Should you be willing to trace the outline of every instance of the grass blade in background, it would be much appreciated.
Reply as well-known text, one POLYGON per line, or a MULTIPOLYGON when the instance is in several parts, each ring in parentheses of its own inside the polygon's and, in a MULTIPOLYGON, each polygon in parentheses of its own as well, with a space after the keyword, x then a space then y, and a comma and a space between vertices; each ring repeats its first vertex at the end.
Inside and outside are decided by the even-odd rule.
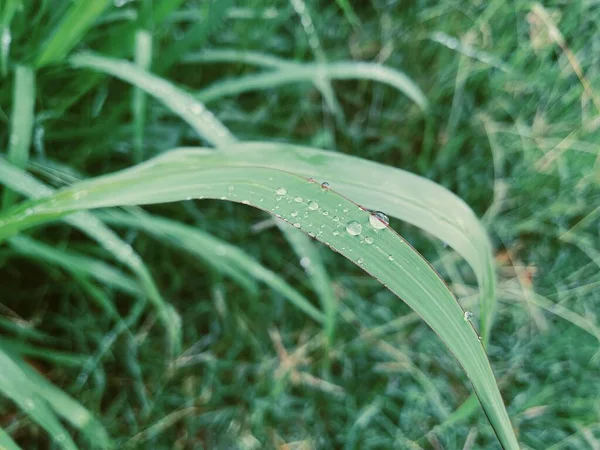
POLYGON ((135 295, 141 294, 141 291, 135 281, 125 275, 119 270, 97 259, 67 251, 63 249, 57 249, 53 247, 34 240, 25 236, 15 236, 10 239, 10 245, 19 253, 34 259, 44 261, 57 267, 61 267, 70 272, 74 272, 95 279, 107 286, 116 290, 135 295))
POLYGON ((220 261, 217 269, 231 276, 231 269, 235 269, 237 278, 244 277, 251 281, 251 277, 263 282, 274 291, 277 292, 297 307, 319 322, 324 322, 327 318, 303 296, 275 273, 266 268, 237 247, 219 239, 194 227, 163 218, 150 215, 145 213, 131 214, 113 212, 101 216, 104 221, 111 224, 140 229, 160 239, 177 246, 197 256, 210 264, 220 261))
POLYGON ((336 2, 342 10, 347 21, 354 27, 358 27, 361 25, 360 20, 348 0, 336 0, 336 2))
MULTIPOLYGON (((144 159, 143 153, 147 98, 146 93, 138 87, 134 87, 132 103, 132 109, 134 125, 134 137, 133 141, 134 151, 134 162, 139 163, 144 159)), ((136 32, 135 39, 135 64, 145 71, 149 71, 152 63, 152 34, 145 30, 141 29, 136 32)))
POLYGON ((193 64, 204 63, 242 63, 276 69, 281 69, 295 67, 302 64, 277 57, 266 53, 233 49, 218 48, 220 49, 206 49, 199 52, 189 53, 185 55, 181 61, 185 63, 193 64))
POLYGON ((62 61, 75 46, 80 42, 82 37, 104 11, 111 2, 110 0, 96 0, 92 1, 84 0, 76 0, 74 2, 61 22, 47 39, 43 49, 36 60, 36 67, 42 67, 49 64, 62 61))
POLYGON ((112 447, 109 437, 101 423, 88 410, 62 390, 58 388, 51 383, 30 366, 22 359, 17 356, 11 355, 13 361, 30 381, 39 396, 45 400, 52 408, 55 412, 80 431, 94 448, 98 448, 107 449, 112 447))
POLYGON ((5 0, 0 7, 0 76, 5 77, 8 72, 8 63, 12 38, 10 26, 15 13, 20 4, 20 0, 5 0))
POLYGON ((360 79, 366 79, 383 83, 392 86, 405 94, 423 110, 427 110, 428 106, 427 100, 419 88, 403 73, 379 64, 362 62, 334 62, 326 63, 298 64, 272 72, 255 74, 217 82, 202 90, 196 94, 196 98, 206 103, 221 97, 235 95, 246 91, 270 89, 278 86, 303 82, 315 83, 321 77, 337 80, 360 79))
MULTIPOLYGON (((189 151, 172 152, 130 169, 78 183, 48 198, 27 202, 4 213, 0 218, 0 236, 4 239, 19 231, 78 210, 112 206, 159 203, 185 199, 189 197, 223 199, 248 204, 269 212, 291 223, 352 261, 401 298, 424 319, 453 353, 469 377, 483 407, 503 446, 507 449, 517 449, 518 445, 485 352, 471 323, 464 319, 464 312, 443 282, 422 257, 392 230, 361 207, 334 191, 304 177, 291 174, 288 170, 335 173, 342 173, 349 179, 370 182, 364 175, 366 161, 361 160, 361 173, 355 177, 350 176, 354 159, 339 154, 334 171, 328 167, 327 153, 303 148, 301 152, 285 151, 285 145, 274 145, 269 156, 271 167, 248 162, 249 156, 257 155, 259 160, 269 152, 257 151, 262 147, 269 148, 269 144, 241 144, 237 152, 189 151), (285 171, 275 167, 277 160, 285 162, 285 171)), ((444 191, 447 198, 453 199, 454 207, 461 204, 454 196, 432 182, 430 186, 421 182, 422 187, 444 191)), ((463 215, 471 211, 462 203, 459 227, 465 225, 463 215)), ((427 190, 418 194, 440 202, 443 198, 429 196, 427 190)), ((381 189, 370 189, 386 198, 381 189)), ((382 166, 376 175, 387 169, 397 170, 382 166)), ((390 204, 396 199, 388 194, 390 204)), ((387 178, 379 176, 378 183, 387 178)))
POLYGON ((43 429, 47 432, 52 439, 62 448, 68 450, 76 450, 77 447, 68 433, 46 402, 38 393, 38 385, 30 380, 29 378, 7 353, 0 350, 0 388, 0 392, 9 398, 21 408, 25 412, 43 429))
POLYGON ((217 28, 225 21, 227 11, 233 2, 230 0, 210 0, 203 3, 201 7, 204 8, 203 19, 193 25, 186 33, 182 39, 174 42, 164 51, 164 55, 157 63, 157 73, 163 73, 166 71, 183 57, 183 55, 193 48, 202 48, 210 35, 217 28))
MULTIPOLYGON (((319 68, 323 67, 327 62, 327 58, 321 46, 320 40, 307 5, 304 0, 289 0, 293 6, 296 13, 299 17, 310 47, 319 68)), ((324 71, 320 71, 320 75, 315 80, 315 85, 320 91, 328 107, 341 125, 345 123, 343 112, 332 86, 329 78, 325 76, 324 71)))
MULTIPOLYGON (((117 260, 128 266, 138 279, 140 285, 151 303, 155 306, 168 335, 171 353, 176 354, 181 345, 180 318, 176 311, 167 303, 158 290, 150 272, 142 260, 129 244, 125 242, 115 233, 107 227, 96 217, 88 213, 78 213, 65 218, 66 222, 76 227, 96 241, 117 260)), ((0 182, 29 197, 37 198, 51 195, 54 191, 28 174, 14 167, 0 159, 0 182)))
POLYGON ((335 328, 337 309, 337 301, 328 275, 317 248, 308 236, 300 232, 291 225, 282 223, 279 227, 284 234, 287 240, 292 246, 296 254, 300 259, 300 264, 306 273, 313 287, 319 298, 324 315, 324 328, 330 346, 332 345, 335 335, 335 328))
MULTIPOLYGON (((15 70, 14 77, 13 100, 13 110, 11 116, 11 126, 8 152, 7 159, 10 163, 21 169, 25 168, 29 155, 29 151, 31 144, 34 119, 35 99, 35 73, 30 67, 18 65, 15 70)), ((15 198, 15 193, 10 190, 5 190, 3 195, 2 208, 10 207, 14 202, 15 198)))
POLYGON ((190 94, 161 78, 144 71, 127 61, 89 54, 78 54, 68 60, 73 66, 78 67, 88 68, 112 75, 123 80, 131 83, 147 92, 161 101, 195 129, 204 138, 212 136, 217 137, 209 143, 216 145, 222 145, 229 142, 233 139, 228 129, 223 126, 211 113, 190 94))

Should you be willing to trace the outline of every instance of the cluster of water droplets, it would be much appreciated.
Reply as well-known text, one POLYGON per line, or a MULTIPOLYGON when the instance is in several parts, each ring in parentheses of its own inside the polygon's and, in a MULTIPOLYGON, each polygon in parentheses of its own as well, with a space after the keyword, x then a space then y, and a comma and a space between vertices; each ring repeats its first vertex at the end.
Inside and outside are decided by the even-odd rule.
MULTIPOLYGON (((356 220, 350 220, 344 224, 338 215, 333 215, 332 220, 335 226, 332 232, 333 236, 339 236, 344 229, 347 234, 351 236, 361 237, 360 243, 367 245, 373 245, 376 239, 371 233, 378 233, 389 226, 389 219, 387 215, 380 211, 371 211, 369 217, 367 226, 356 220)), ((320 206, 317 201, 297 196, 292 198, 290 197, 288 203, 294 202, 300 204, 304 204, 306 209, 303 214, 300 209, 293 209, 290 214, 292 225, 297 228, 302 228, 302 223, 293 220, 301 217, 308 218, 311 211, 320 211, 322 215, 327 216, 331 213, 320 206)), ((277 202, 281 200, 288 194, 286 187, 278 187, 275 192, 277 202)), ((323 231, 318 229, 317 233, 309 230, 308 235, 313 238, 321 237, 323 231)), ((322 190, 327 191, 331 189, 330 184, 326 181, 319 184, 322 190)), ((349 208, 347 207, 340 209, 345 216, 349 213, 349 208)), ((365 261, 359 257, 356 262, 360 265, 364 265, 365 261)), ((309 183, 319 183, 313 178, 308 178, 309 183)), ((394 262, 394 256, 390 254, 387 259, 394 262)), ((368 211, 364 207, 358 206, 363 211, 368 211)), ((338 208, 342 208, 342 203, 338 203, 338 208)), ((322 224, 319 228, 323 229, 326 225, 322 224)), ((280 214, 275 214, 278 218, 282 218, 280 214)), ((312 222, 307 225, 312 228, 312 222)), ((343 246, 341 250, 347 250, 343 246)), ((354 251, 351 247, 348 251, 354 251)))

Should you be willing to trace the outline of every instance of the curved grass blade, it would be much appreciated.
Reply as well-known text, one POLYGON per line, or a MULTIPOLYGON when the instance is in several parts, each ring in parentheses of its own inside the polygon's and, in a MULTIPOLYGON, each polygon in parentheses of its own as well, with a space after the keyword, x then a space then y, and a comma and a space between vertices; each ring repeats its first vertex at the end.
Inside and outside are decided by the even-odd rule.
POLYGON ((495 275, 491 244, 485 230, 472 211, 461 199, 443 187, 427 179, 403 170, 343 154, 290 145, 263 143, 244 143, 227 146, 227 154, 216 154, 211 157, 224 161, 232 158, 249 165, 289 170, 306 177, 312 177, 328 182, 343 194, 367 208, 384 211, 390 215, 412 224, 430 233, 450 245, 467 261, 473 270, 482 289, 480 333, 484 340, 488 339, 495 300, 495 275), (239 152, 235 157, 231 152, 239 152))
POLYGON ((190 94, 161 78, 144 71, 135 65, 124 60, 110 58, 87 53, 76 55, 69 59, 70 63, 75 67, 87 68, 110 74, 118 78, 133 84, 161 101, 195 129, 200 136, 208 140, 212 145, 224 145, 234 139, 229 130, 222 125, 220 121, 190 94))
POLYGON ((318 83, 323 78, 339 80, 358 79, 367 79, 389 85, 401 91, 417 104, 422 110, 426 111, 428 107, 427 99, 418 87, 404 73, 378 64, 362 62, 336 62, 330 63, 297 64, 273 72, 261 73, 217 82, 196 94, 197 99, 206 103, 224 96, 229 96, 248 91, 270 89, 278 86, 303 82, 318 83))
POLYGON ((0 349, 0 387, 0 391, 15 403, 32 418, 32 420, 48 433, 51 438, 62 448, 68 450, 76 450, 77 447, 68 433, 45 401, 39 395, 37 391, 37 386, 27 376, 8 354, 0 349))
MULTIPOLYGON (((126 265, 136 276, 140 285, 147 297, 156 309, 170 340, 170 351, 174 354, 178 353, 181 346, 181 329, 180 325, 181 319, 172 306, 167 303, 158 290, 150 272, 141 258, 128 243, 124 242, 120 237, 105 225, 96 217, 89 213, 83 212, 64 218, 66 222, 79 229, 97 242, 117 260, 126 265)), ((50 196, 54 191, 30 175, 8 164, 0 158, 0 182, 5 185, 29 197, 37 198, 50 196)))
POLYGON ((80 367, 85 357, 78 355, 54 350, 35 344, 33 345, 25 343, 21 341, 5 337, 4 336, 1 343, 0 341, 0 348, 7 353, 19 354, 25 357, 31 357, 43 361, 67 367, 80 367))
POLYGON ((207 49, 200 52, 186 54, 181 60, 181 62, 194 64, 199 63, 242 63, 277 69, 289 68, 298 65, 298 63, 274 56, 266 53, 224 48, 226 49, 207 49))
MULTIPOLYGON (((482 291, 480 333, 484 341, 488 340, 495 300, 495 275, 491 244, 484 229, 470 208, 458 197, 440 185, 417 175, 399 169, 343 154, 284 144, 264 143, 242 143, 226 146, 227 153, 212 153, 209 158, 225 163, 230 159, 244 165, 290 170, 299 175, 327 181, 343 194, 367 208, 384 211, 390 215, 412 224, 432 234, 454 248, 471 265, 482 291)), ((190 155, 198 150, 188 150, 190 155)))
POLYGON ((62 417, 72 425, 82 432, 82 433, 94 447, 98 447, 104 449, 113 447, 106 431, 102 425, 92 414, 92 413, 71 397, 62 390, 51 383, 30 366, 21 358, 11 355, 14 362, 27 377, 35 388, 38 395, 46 401, 58 415, 62 417))
POLYGON ((126 276, 117 269, 109 265, 102 261, 86 256, 73 253, 63 249, 57 249, 51 246, 25 236, 15 236, 10 239, 10 245, 19 253, 35 259, 41 260, 70 271, 96 279, 105 285, 129 294, 138 295, 142 293, 137 283, 133 280, 126 276))
POLYGON ((302 295, 275 273, 260 264, 250 256, 238 248, 196 228, 167 219, 145 214, 139 214, 133 215, 114 212, 101 216, 107 223, 141 229, 159 238, 178 246, 211 264, 218 258, 221 262, 218 269, 226 273, 232 268, 240 273, 242 277, 252 280, 252 277, 261 281, 288 300, 315 320, 322 323, 325 319, 324 315, 316 308, 302 295))
MULTIPOLYGON (((290 61, 267 54, 259 52, 247 51, 241 51, 233 49, 210 49, 197 53, 189 54, 184 57, 183 61, 189 63, 226 62, 230 62, 243 63, 276 69, 291 69, 295 67, 302 67, 302 63, 298 63, 294 61, 290 61)), ((321 71, 321 75, 312 80, 316 88, 320 90, 329 108, 343 125, 344 121, 343 112, 336 98, 330 82, 321 71)), ((319 62, 319 67, 325 64, 324 60, 319 62)))
POLYGON ((229 247, 237 248, 196 228, 171 220, 146 213, 142 209, 136 210, 131 208, 128 213, 117 211, 102 212, 97 214, 103 222, 117 227, 122 226, 141 230, 153 236, 167 244, 184 250, 192 254, 219 273, 229 277, 253 295, 257 294, 257 288, 255 280, 241 269, 232 261, 229 247))
MULTIPOLYGON (((287 172, 307 170, 313 172, 328 169, 328 174, 339 173, 349 180, 367 181, 365 161, 361 161, 361 174, 352 174, 352 163, 347 174, 341 169, 339 159, 335 167, 328 167, 328 152, 292 147, 285 153, 283 145, 242 144, 232 147, 238 151, 216 152, 206 150, 172 152, 127 170, 81 182, 60 191, 51 197, 27 202, 0 215, 0 239, 4 239, 19 231, 78 210, 114 206, 169 202, 191 197, 221 199, 249 204, 286 220, 352 261, 401 298, 424 319, 453 353, 469 377, 482 405, 504 448, 518 450, 518 445, 483 347, 471 323, 464 319, 464 312, 442 280, 426 261, 388 226, 375 221, 367 210, 331 189, 324 188, 313 180, 287 172), (265 165, 266 155, 278 162, 265 165), (258 154, 259 165, 251 159, 252 153, 258 154), (271 151, 258 152, 261 146, 271 151), (277 164, 285 165, 285 169, 277 168, 277 164)), ((459 202, 451 194, 430 182, 431 186, 411 174, 425 190, 422 194, 424 199, 430 198, 432 188, 445 196, 435 201, 449 200, 460 207, 463 213, 472 214, 466 205, 459 202)), ((402 203, 388 192, 375 189, 380 199, 386 199, 397 206, 402 203)), ((346 188, 352 192, 358 186, 347 181, 346 188)), ((447 220, 443 223, 465 226, 464 220, 456 223, 447 220)), ((424 207, 408 204, 416 212, 424 207)), ((428 213, 427 217, 436 218, 435 213, 428 213)), ((385 177, 379 177, 377 183, 381 184, 385 177)))

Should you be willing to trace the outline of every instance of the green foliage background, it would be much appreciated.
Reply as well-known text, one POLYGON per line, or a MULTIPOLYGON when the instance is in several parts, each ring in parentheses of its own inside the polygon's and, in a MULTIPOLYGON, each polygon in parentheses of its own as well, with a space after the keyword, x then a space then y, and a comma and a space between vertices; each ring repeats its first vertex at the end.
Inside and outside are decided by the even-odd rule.
MULTIPOLYGON (((600 444, 598 329, 600 241, 599 103, 600 5, 592 1, 554 2, 352 2, 139 0, 127 2, 42 0, 38 2, 5 0, 0 5, 2 40, 0 51, 0 141, 8 159, 54 188, 121 169, 174 147, 204 145, 192 128, 165 106, 113 77, 73 67, 66 57, 83 50, 130 60, 197 95, 238 138, 309 145, 369 159, 420 174, 454 191, 481 217, 492 239, 496 257, 498 308, 487 351, 521 447, 536 449, 596 449, 600 444), (226 49, 258 52, 305 65, 349 60, 375 62, 403 72, 424 93, 429 105, 426 112, 389 86, 363 79, 291 84, 224 96, 214 94, 228 80, 263 72, 253 64, 218 60, 211 52, 226 49), (34 123, 14 122, 19 110, 35 109, 34 123), (25 130, 15 141, 10 130, 25 130)), ((27 373, 35 386, 62 406, 67 430, 80 448, 100 447, 109 435, 115 447, 200 449, 307 448, 385 449, 390 448, 499 449, 499 444, 480 407, 469 400, 470 383, 442 342, 404 303, 353 264, 322 246, 313 250, 326 272, 325 285, 337 300, 337 325, 333 339, 276 290, 254 283, 275 273, 316 304, 313 279, 303 271, 302 256, 266 214, 242 205, 212 200, 194 200, 143 207, 147 212, 181 223, 179 231, 162 232, 140 211, 102 211, 99 216, 139 253, 142 263, 163 297, 182 317, 183 353, 170 360, 160 317, 144 303, 147 296, 128 276, 131 265, 114 265, 106 250, 73 226, 55 223, 36 228, 0 247, 0 344, 4 353, 25 358, 20 368, 0 360, 1 386, 6 391, 11 374, 27 373), (251 277, 210 260, 221 244, 194 239, 190 230, 201 230, 254 257, 237 264, 261 263, 271 270, 251 277), (87 408, 68 402, 65 392, 87 408)), ((464 308, 478 313, 478 293, 474 273, 450 248, 415 228, 393 219, 391 225, 438 269, 464 308)), ((14 398, 0 402, 0 427, 24 449, 66 445, 60 423, 45 424, 56 433, 43 432, 27 404, 14 398)), ((4 188, 3 208, 21 198, 4 188)), ((43 401, 32 410, 43 413, 43 401)))

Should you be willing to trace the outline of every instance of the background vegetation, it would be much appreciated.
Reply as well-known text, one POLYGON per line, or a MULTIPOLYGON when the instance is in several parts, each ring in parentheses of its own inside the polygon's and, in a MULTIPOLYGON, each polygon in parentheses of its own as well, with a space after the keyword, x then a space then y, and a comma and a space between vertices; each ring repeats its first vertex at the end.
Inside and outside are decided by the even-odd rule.
MULTIPOLYGON (((129 60, 201 96, 213 113, 240 139, 303 144, 366 158, 422 175, 454 191, 481 217, 493 241, 498 274, 498 305, 488 353, 521 446, 536 449, 600 449, 600 388, 597 313, 600 302, 600 202, 599 139, 600 4, 590 1, 532 3, 523 1, 417 2, 188 1, 174 0, 91 2, 4 0, 1 5, 0 88, 0 140, 9 160, 54 187, 121 169, 175 147, 203 145, 194 131, 167 108, 117 78, 76 67, 66 56, 82 49, 129 60), (338 80, 324 86, 296 83, 225 96, 203 89, 221 81, 260 72, 256 65, 215 56, 209 50, 256 51, 297 62, 373 61, 404 72, 422 91, 430 104, 427 113, 391 87, 365 80, 338 80), (14 123, 19 110, 35 109, 34 123, 14 123), (23 147, 32 149, 28 160, 16 151, 23 147), (34 130, 16 138, 10 129, 34 130)), ((481 408, 462 405, 472 391, 465 374, 441 341, 404 303, 348 260, 320 245, 312 260, 322 259, 338 310, 338 324, 333 338, 274 290, 231 267, 216 262, 221 243, 200 243, 190 230, 201 230, 252 255, 244 263, 254 278, 264 281, 268 274, 255 272, 257 260, 307 297, 316 299, 304 262, 269 216, 243 205, 211 200, 193 200, 144 207, 147 212, 190 226, 167 231, 138 210, 103 212, 98 215, 134 248, 164 299, 180 314, 183 349, 172 363, 166 353, 165 334, 156 312, 146 306, 138 285, 132 284, 127 264, 115 265, 105 250, 76 228, 58 222, 35 228, 0 247, 0 328, 2 351, 25 356, 24 370, 65 409, 69 431, 82 449, 103 444, 100 422, 117 447, 201 449, 205 448, 492 449, 500 446, 481 408), (66 392, 88 409, 68 403, 66 392)), ((475 276, 453 250, 414 227, 392 219, 391 226, 423 254, 445 278, 465 309, 479 311, 475 276)), ((0 426, 23 448, 48 448, 66 440, 59 430, 50 439, 26 406, 14 398, 0 405, 0 426)), ((7 391, 9 362, 0 359, 0 388, 7 391)), ((3 208, 20 198, 4 188, 3 208)))

